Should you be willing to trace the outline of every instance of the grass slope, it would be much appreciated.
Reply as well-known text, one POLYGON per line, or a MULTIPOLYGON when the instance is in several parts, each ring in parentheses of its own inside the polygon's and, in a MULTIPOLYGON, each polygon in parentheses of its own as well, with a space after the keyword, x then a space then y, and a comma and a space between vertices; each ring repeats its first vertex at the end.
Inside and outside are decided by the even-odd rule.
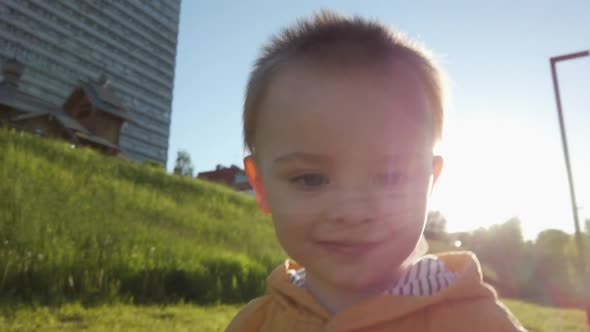
POLYGON ((552 331, 569 332, 588 332, 590 329, 586 323, 585 311, 577 309, 560 309, 532 304, 525 302, 514 300, 502 300, 520 321, 529 332, 548 332, 552 331))
MULTIPOLYGON (((223 331, 231 319, 239 311, 240 306, 223 305, 219 306, 211 306, 177 305, 164 307, 158 306, 136 306, 124 305, 102 306, 85 309, 76 303, 56 308, 49 308, 45 307, 37 308, 26 306, 16 309, 0 311, 0 326, 3 331, 75 331, 79 330, 94 331, 185 331, 218 332, 223 331)), ((563 310, 539 306, 512 300, 503 301, 519 319, 525 328, 530 332, 584 332, 588 331, 585 321, 584 314, 581 310, 563 310)))
POLYGON ((105 300, 145 302, 176 302, 182 299, 201 303, 222 302, 243 302, 262 291, 264 276, 285 256, 274 237, 269 218, 258 212, 253 199, 221 186, 167 174, 161 169, 106 157, 92 151, 74 149, 64 143, 41 139, 25 134, 0 129, 0 244, 0 293, 3 301, 16 301, 47 303, 61 303, 72 300, 93 303, 105 300))

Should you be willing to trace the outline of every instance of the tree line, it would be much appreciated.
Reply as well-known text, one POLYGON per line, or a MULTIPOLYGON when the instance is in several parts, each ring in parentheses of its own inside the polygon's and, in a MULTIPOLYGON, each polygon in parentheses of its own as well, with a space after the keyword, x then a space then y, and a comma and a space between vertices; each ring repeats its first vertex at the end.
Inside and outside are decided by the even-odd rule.
MULTIPOLYGON (((450 234, 445 231, 445 219, 437 212, 432 212, 429 217, 429 223, 438 225, 427 227, 426 236, 432 241, 460 245, 460 249, 473 251, 480 260, 485 280, 494 286, 501 296, 517 298, 553 306, 572 307, 582 305, 584 293, 584 279, 581 274, 582 268, 581 263, 590 268, 590 261, 587 254, 584 262, 580 262, 575 236, 558 229, 548 229, 540 232, 534 240, 524 240, 519 218, 513 218, 501 224, 469 232, 450 234), (434 229, 439 232, 427 232, 434 229)), ((590 249, 590 220, 586 220, 586 231, 582 235, 583 247, 587 253, 590 249)))

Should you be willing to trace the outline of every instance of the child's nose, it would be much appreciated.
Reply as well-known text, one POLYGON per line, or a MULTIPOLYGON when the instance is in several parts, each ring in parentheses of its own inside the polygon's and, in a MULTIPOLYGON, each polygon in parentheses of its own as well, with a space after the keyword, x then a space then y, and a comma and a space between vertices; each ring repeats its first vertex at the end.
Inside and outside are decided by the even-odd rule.
POLYGON ((331 203, 325 216, 331 221, 340 223, 353 224, 367 223, 374 221, 376 216, 378 207, 375 199, 372 194, 363 192, 357 192, 351 193, 337 195, 331 203))

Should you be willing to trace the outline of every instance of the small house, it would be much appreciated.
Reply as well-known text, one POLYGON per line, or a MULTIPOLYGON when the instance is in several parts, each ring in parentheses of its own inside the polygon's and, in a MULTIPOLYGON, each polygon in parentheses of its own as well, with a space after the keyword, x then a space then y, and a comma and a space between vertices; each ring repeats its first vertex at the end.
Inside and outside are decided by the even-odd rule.
POLYGON ((217 165, 215 170, 211 171, 198 173, 197 178, 209 181, 218 183, 223 184, 230 187, 239 192, 243 192, 250 195, 254 195, 252 188, 249 182, 245 173, 242 169, 235 165, 231 165, 230 167, 226 167, 222 165, 217 165))
POLYGON ((129 119, 127 112, 120 99, 116 97, 110 86, 107 76, 103 74, 95 81, 80 82, 61 107, 24 92, 18 87, 25 69, 24 65, 15 59, 8 59, 2 63, 2 76, 0 80, 0 126, 13 128, 33 133, 38 136, 64 140, 76 145, 89 147, 109 155, 120 155, 119 138, 122 124, 129 119))

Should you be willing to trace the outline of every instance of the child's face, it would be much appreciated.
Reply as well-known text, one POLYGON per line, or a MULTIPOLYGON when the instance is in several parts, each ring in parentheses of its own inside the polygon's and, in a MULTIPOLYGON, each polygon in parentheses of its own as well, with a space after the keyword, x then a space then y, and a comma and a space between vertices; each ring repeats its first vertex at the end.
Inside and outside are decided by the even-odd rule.
POLYGON ((441 159, 432 155, 432 126, 427 96, 415 75, 403 67, 374 70, 364 69, 330 70, 300 66, 283 72, 273 81, 259 115, 256 137, 256 164, 247 162, 251 177, 262 207, 271 211, 278 239, 289 256, 305 267, 307 275, 335 285, 360 289, 377 285, 391 279, 416 246, 423 230, 428 198, 432 183, 440 171, 441 159))

